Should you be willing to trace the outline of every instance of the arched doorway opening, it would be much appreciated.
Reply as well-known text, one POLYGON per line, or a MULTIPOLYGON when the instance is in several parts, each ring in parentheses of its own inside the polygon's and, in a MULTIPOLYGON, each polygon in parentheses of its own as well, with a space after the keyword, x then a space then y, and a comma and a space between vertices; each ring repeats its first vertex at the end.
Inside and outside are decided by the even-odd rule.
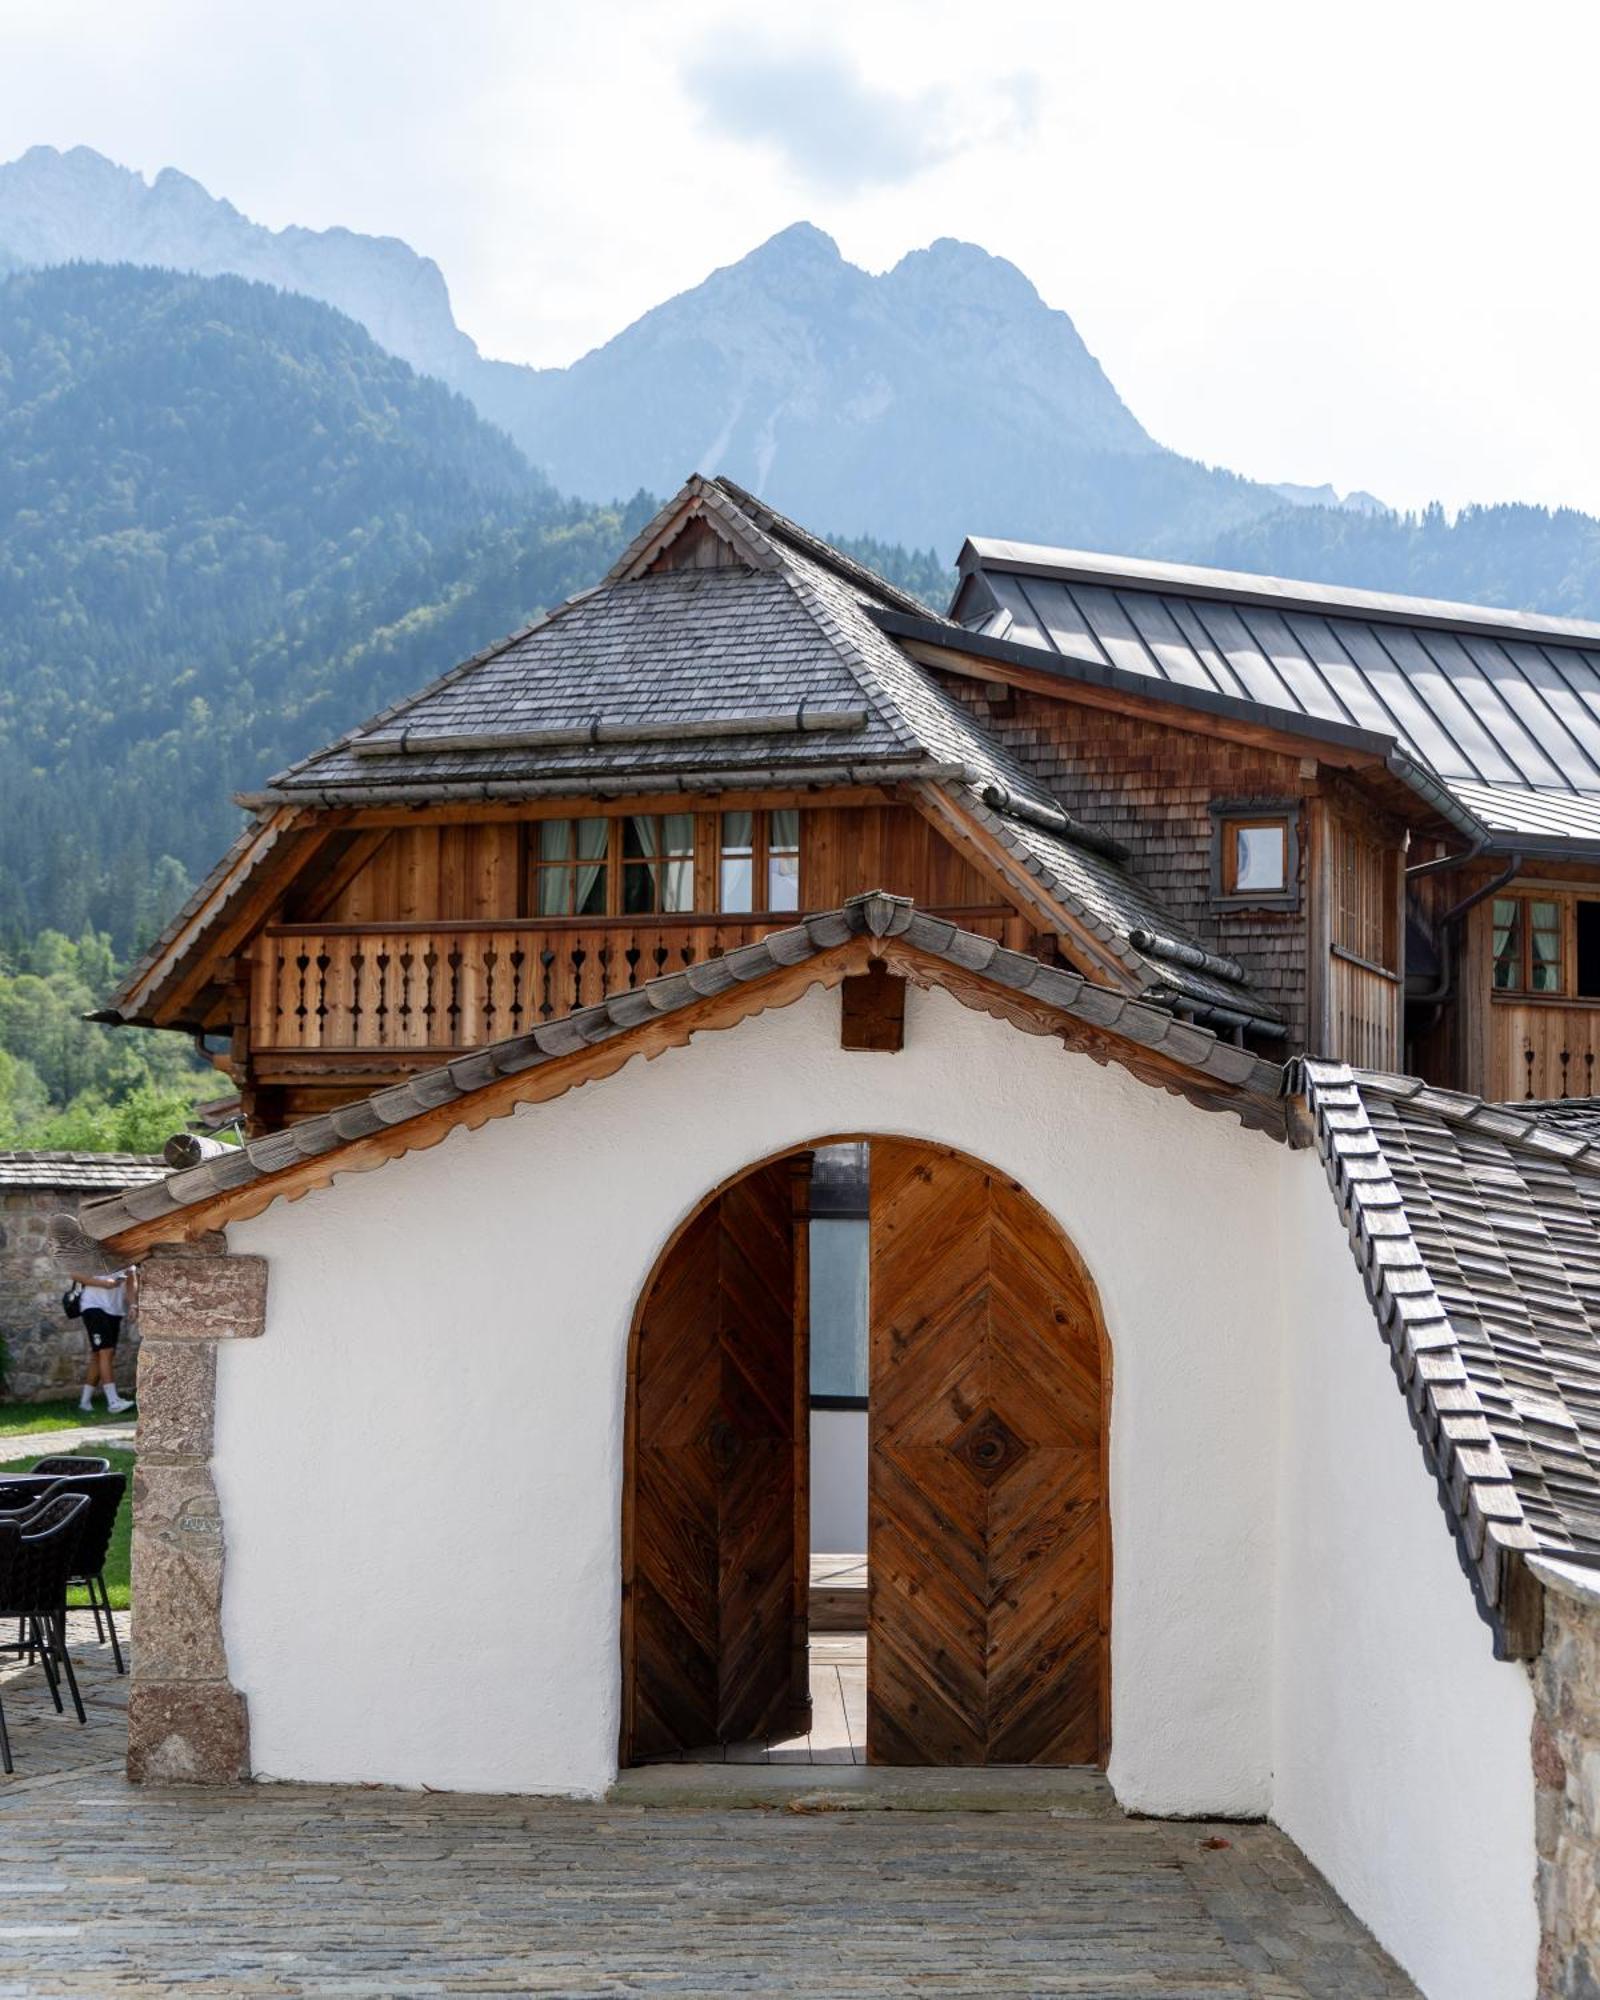
POLYGON ((623 1763, 802 1736, 811 1725, 808 1609, 811 1497, 811 1163, 847 1143, 867 1161, 865 1325, 867 1595, 865 1761, 900 1765, 1103 1764, 1109 1749, 1110 1528, 1106 1474, 1111 1359, 1097 1293, 1076 1251, 1054 1219, 1012 1178, 956 1150, 901 1138, 832 1140, 752 1166, 708 1194, 664 1249, 640 1298, 630 1339, 623 1511, 623 1763))

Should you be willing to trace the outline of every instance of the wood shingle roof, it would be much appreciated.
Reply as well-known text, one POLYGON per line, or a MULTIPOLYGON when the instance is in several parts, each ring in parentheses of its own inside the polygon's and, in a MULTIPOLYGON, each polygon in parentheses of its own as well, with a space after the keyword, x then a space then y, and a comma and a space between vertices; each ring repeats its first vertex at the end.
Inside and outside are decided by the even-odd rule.
POLYGON ((1520 1558, 1534 1550, 1600 1568, 1600 1138, 1593 1119, 1566 1118, 1557 1107, 1497 1105, 1420 1082, 1309 1060, 1294 1067, 1315 1122, 1316 1138, 1423 1447, 1479 1595, 1505 1650, 1524 1653, 1537 1637, 1529 1628, 1520 1558))

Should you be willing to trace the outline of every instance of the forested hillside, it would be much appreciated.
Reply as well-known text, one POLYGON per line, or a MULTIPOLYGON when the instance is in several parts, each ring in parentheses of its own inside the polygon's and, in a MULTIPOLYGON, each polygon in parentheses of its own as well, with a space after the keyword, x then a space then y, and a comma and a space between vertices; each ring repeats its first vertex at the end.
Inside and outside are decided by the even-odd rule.
POLYGON ((477 539, 559 524, 563 512, 514 447, 453 394, 382 352, 356 324, 314 302, 229 278, 200 280, 129 267, 81 266, 16 276, 0 286, 0 791, 7 807, 0 859, 0 934, 16 939, 48 922, 74 932, 90 922, 125 947, 160 914, 160 857, 171 854, 190 872, 208 861, 237 821, 228 795, 339 726, 390 686, 342 673, 338 653, 371 630, 365 608, 393 589, 413 603, 422 585, 463 574, 477 539))
MULTIPOLYGON (((199 279, 128 266, 78 266, 16 276, 0 287, 0 943, 14 958, 41 928, 104 932, 123 955, 150 937, 238 828, 232 795, 599 576, 655 507, 648 494, 613 507, 562 502, 463 400, 381 351, 356 324, 316 302, 231 278, 199 279)), ((863 542, 858 553, 938 603, 950 584, 936 557, 863 542)))

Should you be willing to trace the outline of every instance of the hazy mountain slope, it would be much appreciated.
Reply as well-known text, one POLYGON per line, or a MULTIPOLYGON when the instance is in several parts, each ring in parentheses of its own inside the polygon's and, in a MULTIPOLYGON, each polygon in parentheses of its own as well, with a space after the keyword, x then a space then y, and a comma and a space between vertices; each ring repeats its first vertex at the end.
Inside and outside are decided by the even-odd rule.
POLYGON ((395 240, 345 230, 266 229, 174 168, 165 168, 152 183, 89 148, 36 146, 13 162, 0 165, 0 268, 45 267, 77 261, 151 265, 208 275, 238 275, 317 298, 355 318, 389 352, 457 386, 478 360, 475 343, 455 326, 445 281, 436 264, 395 240))
POLYGON ((565 491, 600 501, 641 488, 672 490, 690 470, 726 471, 804 520, 953 554, 963 533, 978 531, 1174 554, 1283 504, 1274 490, 1185 460, 1155 445, 1128 410, 1064 313, 1048 308, 1014 265, 946 238, 876 277, 848 263, 822 232, 800 223, 653 311, 568 368, 538 370, 486 359, 455 325, 439 269, 398 242, 344 231, 266 230, 170 168, 151 184, 90 150, 37 147, 0 171, 0 257, 31 268, 76 259, 126 260, 206 273, 234 272, 325 300, 357 318, 385 348, 465 392, 565 491))
POLYGON ((193 867, 207 863, 234 823, 228 792, 348 720, 371 689, 346 686, 328 663, 330 636, 398 578, 414 603, 434 570, 448 580, 463 569, 462 542, 555 515, 553 497, 512 445, 452 393, 383 352, 357 324, 314 302, 231 279, 201 279, 130 267, 80 266, 14 276, 0 284, 0 794, 7 808, 0 857, 0 928, 90 914, 125 938, 136 885, 164 851, 193 867))
MULTIPOLYGON (((1238 504, 1237 483, 1175 460, 1147 438, 1065 316, 1047 308, 1016 268, 971 246, 943 240, 876 278, 845 261, 829 237, 802 223, 650 313, 573 366, 478 389, 480 397, 563 489, 595 496, 643 485, 668 489, 695 467, 728 472, 798 517, 953 551, 975 518, 1060 519, 1117 473, 1106 468, 1122 457, 1169 469, 1174 483, 1214 491, 1219 517, 1238 504)), ((1263 493, 1257 511, 1280 504, 1263 493)))

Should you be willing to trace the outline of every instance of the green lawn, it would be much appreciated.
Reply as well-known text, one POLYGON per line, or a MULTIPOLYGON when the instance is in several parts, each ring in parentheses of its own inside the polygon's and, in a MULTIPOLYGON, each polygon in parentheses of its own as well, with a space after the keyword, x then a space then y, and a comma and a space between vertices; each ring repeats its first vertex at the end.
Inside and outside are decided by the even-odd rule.
MULTIPOLYGON (((131 1451, 114 1449, 108 1446, 97 1454, 110 1460, 110 1470, 123 1473, 129 1481, 129 1488, 123 1499, 106 1561, 104 1575, 110 1601, 114 1608, 127 1609, 129 1602, 129 1580, 131 1525, 131 1493, 135 1456, 131 1451)), ((0 1475, 32 1472, 43 1452, 0 1464, 0 1475)), ((73 1593, 69 1601, 84 1606, 88 1601, 82 1591, 73 1593)))
POLYGON ((81 1412, 75 1399, 37 1403, 0 1403, 0 1437, 32 1434, 91 1425, 108 1429, 132 1425, 134 1418, 133 1410, 120 1417, 110 1415, 99 1401, 92 1413, 81 1412))

